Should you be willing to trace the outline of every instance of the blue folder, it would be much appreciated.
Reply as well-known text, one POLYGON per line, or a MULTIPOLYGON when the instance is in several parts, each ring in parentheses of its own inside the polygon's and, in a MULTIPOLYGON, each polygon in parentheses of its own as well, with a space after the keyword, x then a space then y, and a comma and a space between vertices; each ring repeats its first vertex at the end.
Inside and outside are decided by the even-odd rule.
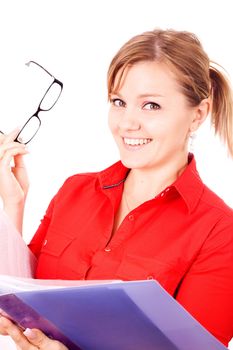
POLYGON ((52 338, 59 340, 65 344, 70 350, 191 350, 224 350, 228 349, 203 327, 174 299, 154 280, 149 281, 133 281, 60 288, 34 291, 24 291, 0 296, 0 307, 19 325, 24 328, 39 328, 52 338))

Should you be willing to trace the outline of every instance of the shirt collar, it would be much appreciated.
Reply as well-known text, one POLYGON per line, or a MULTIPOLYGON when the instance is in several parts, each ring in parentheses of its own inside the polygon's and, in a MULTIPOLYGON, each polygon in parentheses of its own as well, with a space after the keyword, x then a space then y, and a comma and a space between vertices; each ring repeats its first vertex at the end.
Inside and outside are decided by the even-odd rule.
MULTIPOLYGON (((193 154, 190 153, 188 157, 188 164, 183 172, 177 179, 174 183, 169 186, 170 188, 174 188, 184 201, 190 214, 193 211, 197 205, 202 195, 204 189, 204 185, 202 181, 196 168, 196 162, 193 154)), ((109 167, 98 174, 100 185, 103 189, 110 189, 118 186, 124 182, 130 169, 126 168, 119 160, 118 162, 109 167)))
POLYGON ((184 171, 171 186, 173 186, 184 200, 188 209, 190 214, 193 210, 194 210, 198 203, 202 195, 204 189, 204 185, 202 181, 196 168, 196 162, 193 154, 190 153, 188 159, 188 164, 184 171))
POLYGON ((125 181, 125 180, 130 169, 126 168, 122 163, 123 162, 119 161, 118 162, 112 165, 106 169, 100 172, 99 172, 98 176, 99 178, 100 184, 103 189, 107 189, 116 187, 125 181))

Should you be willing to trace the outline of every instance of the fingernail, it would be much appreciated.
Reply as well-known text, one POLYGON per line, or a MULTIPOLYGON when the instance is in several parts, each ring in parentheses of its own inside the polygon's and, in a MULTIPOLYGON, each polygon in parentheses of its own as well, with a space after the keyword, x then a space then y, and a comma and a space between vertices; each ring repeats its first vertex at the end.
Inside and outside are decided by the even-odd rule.
POLYGON ((23 332, 25 336, 29 339, 35 339, 36 337, 36 332, 34 330, 27 328, 25 328, 27 329, 23 332))

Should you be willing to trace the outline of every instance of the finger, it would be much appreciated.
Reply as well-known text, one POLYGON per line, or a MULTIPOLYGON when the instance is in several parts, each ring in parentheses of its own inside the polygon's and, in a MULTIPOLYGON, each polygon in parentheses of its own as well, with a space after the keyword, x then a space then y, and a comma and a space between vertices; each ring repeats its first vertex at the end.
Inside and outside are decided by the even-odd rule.
MULTIPOLYGON (((19 154, 14 157, 15 168, 26 168, 23 157, 24 154, 19 154)), ((26 150, 27 152, 26 154, 29 152, 26 150)))
POLYGON ((19 134, 20 130, 20 128, 15 128, 13 131, 6 135, 5 135, 3 143, 7 143, 11 141, 14 141, 18 134, 19 134))
POLYGON ((19 155, 26 155, 28 152, 28 150, 24 148, 20 147, 16 147, 18 148, 12 148, 5 151, 3 155, 0 154, 0 164, 4 166, 10 166, 10 165, 12 158, 13 158, 19 155))
POLYGON ((41 350, 48 350, 46 349, 55 350, 69 350, 64 345, 59 342, 55 340, 53 340, 47 337, 44 333, 37 329, 29 329, 27 328, 24 332, 24 334, 30 342, 32 344, 39 348, 41 350))
POLYGON ((8 319, 4 317, 1 317, 0 320, 1 327, 4 331, 4 335, 9 335, 15 343, 20 349, 31 350, 35 349, 37 348, 33 347, 24 335, 21 330, 8 319))
POLYGON ((1 316, 5 317, 9 317, 9 316, 4 310, 0 308, 0 317, 3 317, 1 316))
POLYGON ((7 148, 20 147, 25 147, 25 144, 21 144, 17 142, 11 141, 5 142, 5 139, 4 142, 1 146, 1 149, 4 150, 9 149, 7 148))
POLYGON ((16 142, 13 142, 5 143, 5 140, 4 143, 1 144, 0 149, 0 158, 2 158, 3 157, 5 152, 8 150, 15 148, 20 149, 25 149, 26 146, 24 144, 20 144, 16 142))
POLYGON ((0 131, 0 144, 2 144, 5 139, 5 137, 6 137, 2 131, 0 131))
POLYGON ((3 317, 2 309, 1 311, 2 315, 0 315, 0 335, 7 335, 8 333, 6 331, 4 324, 4 319, 6 317, 3 317))

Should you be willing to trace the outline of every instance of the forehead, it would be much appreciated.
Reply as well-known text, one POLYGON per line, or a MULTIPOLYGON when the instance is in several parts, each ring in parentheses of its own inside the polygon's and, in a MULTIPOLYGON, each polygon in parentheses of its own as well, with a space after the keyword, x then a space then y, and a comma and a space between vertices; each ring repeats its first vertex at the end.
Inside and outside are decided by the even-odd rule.
POLYGON ((155 93, 159 94, 164 95, 172 91, 180 91, 177 77, 175 74, 166 64, 157 62, 145 61, 147 62, 139 62, 135 64, 129 66, 124 69, 124 71, 121 70, 117 73, 112 93, 123 93, 127 91, 134 92, 139 94, 143 94, 146 92, 155 93))

